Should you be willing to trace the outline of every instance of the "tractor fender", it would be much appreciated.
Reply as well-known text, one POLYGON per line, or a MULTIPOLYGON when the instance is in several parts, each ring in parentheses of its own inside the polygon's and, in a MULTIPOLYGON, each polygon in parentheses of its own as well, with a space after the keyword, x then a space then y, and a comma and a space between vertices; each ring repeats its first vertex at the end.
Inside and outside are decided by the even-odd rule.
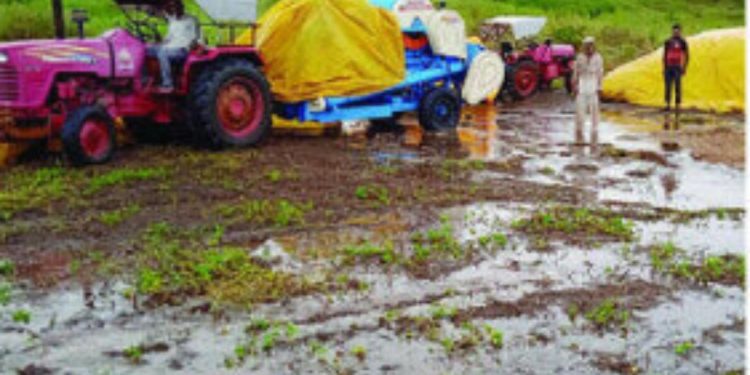
POLYGON ((204 48, 191 52, 185 64, 182 77, 182 83, 181 87, 187 88, 197 75, 198 76, 205 66, 217 61, 232 59, 247 59, 257 67, 262 68, 265 63, 260 51, 256 47, 233 46, 226 46, 228 47, 204 48))

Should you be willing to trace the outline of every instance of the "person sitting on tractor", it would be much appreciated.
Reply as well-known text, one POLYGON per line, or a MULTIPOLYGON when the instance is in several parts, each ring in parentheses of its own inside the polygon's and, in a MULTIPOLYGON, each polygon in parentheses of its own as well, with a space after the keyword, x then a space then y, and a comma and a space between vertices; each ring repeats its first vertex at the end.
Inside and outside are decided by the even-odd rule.
POLYGON ((552 49, 552 39, 546 39, 544 43, 536 48, 534 52, 534 57, 535 61, 539 62, 540 64, 545 65, 549 64, 553 62, 552 49))
POLYGON ((166 37, 160 44, 149 47, 148 52, 149 56, 158 58, 161 72, 161 88, 168 91, 174 89, 171 63, 186 60, 190 50, 198 44, 201 37, 200 24, 196 18, 185 13, 184 5, 181 0, 169 0, 164 7, 165 16, 168 22, 168 32, 166 37))
POLYGON ((663 61, 663 65, 665 82, 665 98, 666 104, 665 111, 669 112, 671 107, 672 89, 674 86, 675 96, 675 108, 679 113, 682 97, 682 88, 681 86, 682 76, 686 73, 689 61, 689 51, 688 44, 682 37, 680 24, 673 25, 673 36, 665 42, 663 61))

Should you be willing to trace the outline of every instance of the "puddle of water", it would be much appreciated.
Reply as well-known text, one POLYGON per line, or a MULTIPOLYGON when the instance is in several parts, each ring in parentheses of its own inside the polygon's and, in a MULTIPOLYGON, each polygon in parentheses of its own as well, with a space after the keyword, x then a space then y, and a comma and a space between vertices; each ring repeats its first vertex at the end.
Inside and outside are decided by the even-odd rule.
POLYGON ((639 243, 643 246, 648 246, 670 242, 674 243, 679 248, 684 249, 696 257, 706 255, 743 254, 746 248, 744 231, 746 219, 740 221, 722 220, 712 217, 707 219, 698 220, 687 223, 676 223, 664 221, 650 222, 636 222, 636 233, 639 233, 639 243))

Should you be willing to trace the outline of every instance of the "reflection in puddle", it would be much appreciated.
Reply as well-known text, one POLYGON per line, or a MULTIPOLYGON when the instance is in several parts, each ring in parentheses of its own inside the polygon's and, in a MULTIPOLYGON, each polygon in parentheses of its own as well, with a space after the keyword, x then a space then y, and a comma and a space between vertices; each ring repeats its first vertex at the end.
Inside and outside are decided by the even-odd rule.
POLYGON ((458 137, 463 147, 469 152, 470 158, 483 160, 495 158, 498 153, 498 141, 497 134, 498 130, 497 119, 497 108, 493 105, 482 105, 469 107, 464 110, 462 124, 467 126, 462 126, 457 129, 458 137))

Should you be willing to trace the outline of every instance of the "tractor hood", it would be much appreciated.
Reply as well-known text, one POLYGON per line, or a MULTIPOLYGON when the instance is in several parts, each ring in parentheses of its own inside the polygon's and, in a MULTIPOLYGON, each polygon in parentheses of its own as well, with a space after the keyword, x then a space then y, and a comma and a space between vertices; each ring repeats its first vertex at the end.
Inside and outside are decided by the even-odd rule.
POLYGON ((109 78, 135 75, 137 63, 143 58, 145 47, 125 30, 116 29, 97 38, 87 39, 44 40, 20 41, 0 44, 0 107, 29 108, 37 108, 43 105, 51 92, 56 78, 62 75, 84 75, 106 79, 109 78))

